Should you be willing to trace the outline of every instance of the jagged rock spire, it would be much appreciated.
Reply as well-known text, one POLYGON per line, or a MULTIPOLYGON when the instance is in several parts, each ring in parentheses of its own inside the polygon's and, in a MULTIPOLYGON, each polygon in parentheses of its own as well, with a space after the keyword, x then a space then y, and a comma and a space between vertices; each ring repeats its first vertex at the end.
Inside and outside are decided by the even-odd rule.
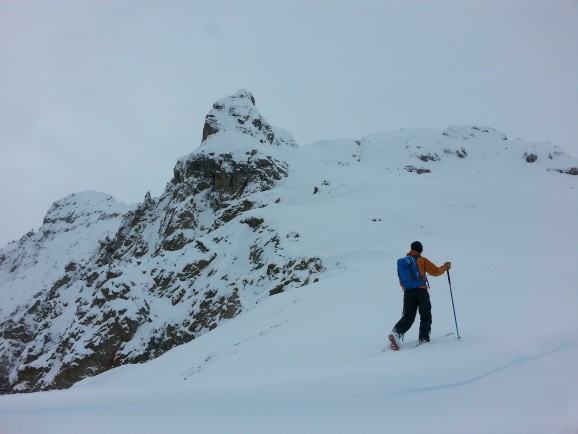
POLYGON ((280 130, 273 127, 269 124, 256 108, 255 99, 251 93, 246 90, 242 89, 235 94, 221 99, 214 104, 212 109, 205 118, 205 122, 203 130, 202 141, 205 142, 209 137, 222 132, 238 132, 243 134, 247 134, 258 139, 262 144, 269 144, 277 146, 288 145, 292 147, 296 146, 294 139, 285 131, 280 130))

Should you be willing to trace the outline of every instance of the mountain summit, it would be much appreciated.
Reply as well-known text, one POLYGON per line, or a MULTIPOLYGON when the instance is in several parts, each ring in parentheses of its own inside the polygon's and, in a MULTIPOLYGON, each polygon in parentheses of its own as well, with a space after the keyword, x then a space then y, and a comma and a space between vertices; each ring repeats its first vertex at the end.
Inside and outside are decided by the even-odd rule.
MULTIPOLYGON (((486 193, 499 186, 498 201, 519 193, 512 185, 540 185, 540 189, 567 192, 578 172, 578 161, 550 144, 508 139, 505 134, 484 126, 454 127, 437 130, 405 130, 368 136, 358 140, 322 141, 299 147, 288 132, 270 125, 256 109, 254 96, 244 90, 216 102, 206 118, 201 147, 177 161, 172 178, 159 198, 147 197, 136 207, 119 204, 111 196, 88 192, 69 196, 53 204, 41 229, 0 250, 0 391, 8 393, 67 388, 78 381, 128 363, 145 362, 209 332, 272 296, 314 283, 349 268, 360 267, 385 251, 396 256, 400 240, 433 237, 434 229, 423 222, 431 212, 452 216, 452 211, 467 213, 468 222, 474 224, 479 209, 498 209, 503 206, 486 193), (469 185, 470 199, 454 192, 469 185), (447 201, 438 206, 430 198, 447 201)), ((453 224, 452 236, 465 239, 469 236, 462 226, 453 224)))
POLYGON ((267 192, 288 175, 288 164, 266 148, 282 146, 292 149, 296 146, 289 134, 271 127, 258 112, 250 93, 243 91, 216 103, 207 117, 203 147, 176 162, 173 178, 159 198, 148 196, 135 208, 116 203, 110 196, 94 194, 72 195, 53 204, 38 235, 29 234, 0 252, 1 299, 0 322, 4 337, 0 343, 0 390, 4 393, 68 387, 84 377, 97 374, 119 365, 149 360, 214 328, 223 321, 232 318, 264 296, 306 283, 324 268, 319 260, 308 256, 290 255, 285 251, 283 237, 258 216, 258 209, 274 204, 267 192))
POLYGON ((272 127, 263 117, 256 108, 255 99, 251 93, 245 90, 241 90, 235 94, 222 99, 215 103, 212 109, 206 117, 203 132, 202 142, 204 142, 210 137, 216 134, 227 132, 238 132, 249 135, 265 145, 267 143, 276 146, 287 146, 296 147, 297 145, 292 137, 286 131, 272 127))

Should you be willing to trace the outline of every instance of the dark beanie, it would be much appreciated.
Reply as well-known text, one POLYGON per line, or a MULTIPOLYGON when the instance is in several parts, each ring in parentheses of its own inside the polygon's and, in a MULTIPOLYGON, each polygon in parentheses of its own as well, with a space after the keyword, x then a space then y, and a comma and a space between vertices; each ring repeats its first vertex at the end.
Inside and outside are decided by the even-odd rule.
POLYGON ((420 253, 423 251, 423 247, 421 243, 418 241, 414 241, 411 245, 411 250, 412 250, 416 251, 420 253))

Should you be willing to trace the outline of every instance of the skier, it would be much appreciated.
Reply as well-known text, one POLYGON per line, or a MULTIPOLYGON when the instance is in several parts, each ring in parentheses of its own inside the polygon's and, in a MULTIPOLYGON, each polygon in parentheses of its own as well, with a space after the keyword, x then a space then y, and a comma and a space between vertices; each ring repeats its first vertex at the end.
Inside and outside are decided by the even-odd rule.
POLYGON ((445 262, 443 266, 438 267, 426 258, 422 256, 423 246, 418 240, 411 244, 411 251, 405 256, 412 257, 418 267, 420 276, 424 284, 414 289, 408 289, 404 288, 400 280, 400 285, 404 291, 403 308, 403 313, 402 317, 396 324, 388 337, 390 341, 392 349, 398 351, 402 336, 409 330, 415 320, 416 314, 419 308, 420 320, 419 339, 420 343, 430 342, 431 321, 432 322, 430 297, 428 291, 429 285, 427 281, 426 272, 432 276, 439 276, 443 274, 451 268, 451 262, 445 262))

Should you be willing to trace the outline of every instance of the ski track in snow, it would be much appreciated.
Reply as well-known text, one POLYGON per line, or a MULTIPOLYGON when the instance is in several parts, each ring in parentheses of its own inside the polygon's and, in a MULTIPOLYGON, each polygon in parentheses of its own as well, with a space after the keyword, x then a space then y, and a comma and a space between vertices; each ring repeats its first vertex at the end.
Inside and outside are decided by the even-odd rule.
POLYGON ((409 389, 390 394, 384 395, 384 397, 391 398, 396 396, 410 394, 456 388, 468 385, 485 379, 494 375, 523 364, 528 364, 540 359, 550 356, 569 347, 578 347, 578 343, 565 343, 556 348, 528 357, 518 358, 481 374, 461 381, 422 388, 409 389))

